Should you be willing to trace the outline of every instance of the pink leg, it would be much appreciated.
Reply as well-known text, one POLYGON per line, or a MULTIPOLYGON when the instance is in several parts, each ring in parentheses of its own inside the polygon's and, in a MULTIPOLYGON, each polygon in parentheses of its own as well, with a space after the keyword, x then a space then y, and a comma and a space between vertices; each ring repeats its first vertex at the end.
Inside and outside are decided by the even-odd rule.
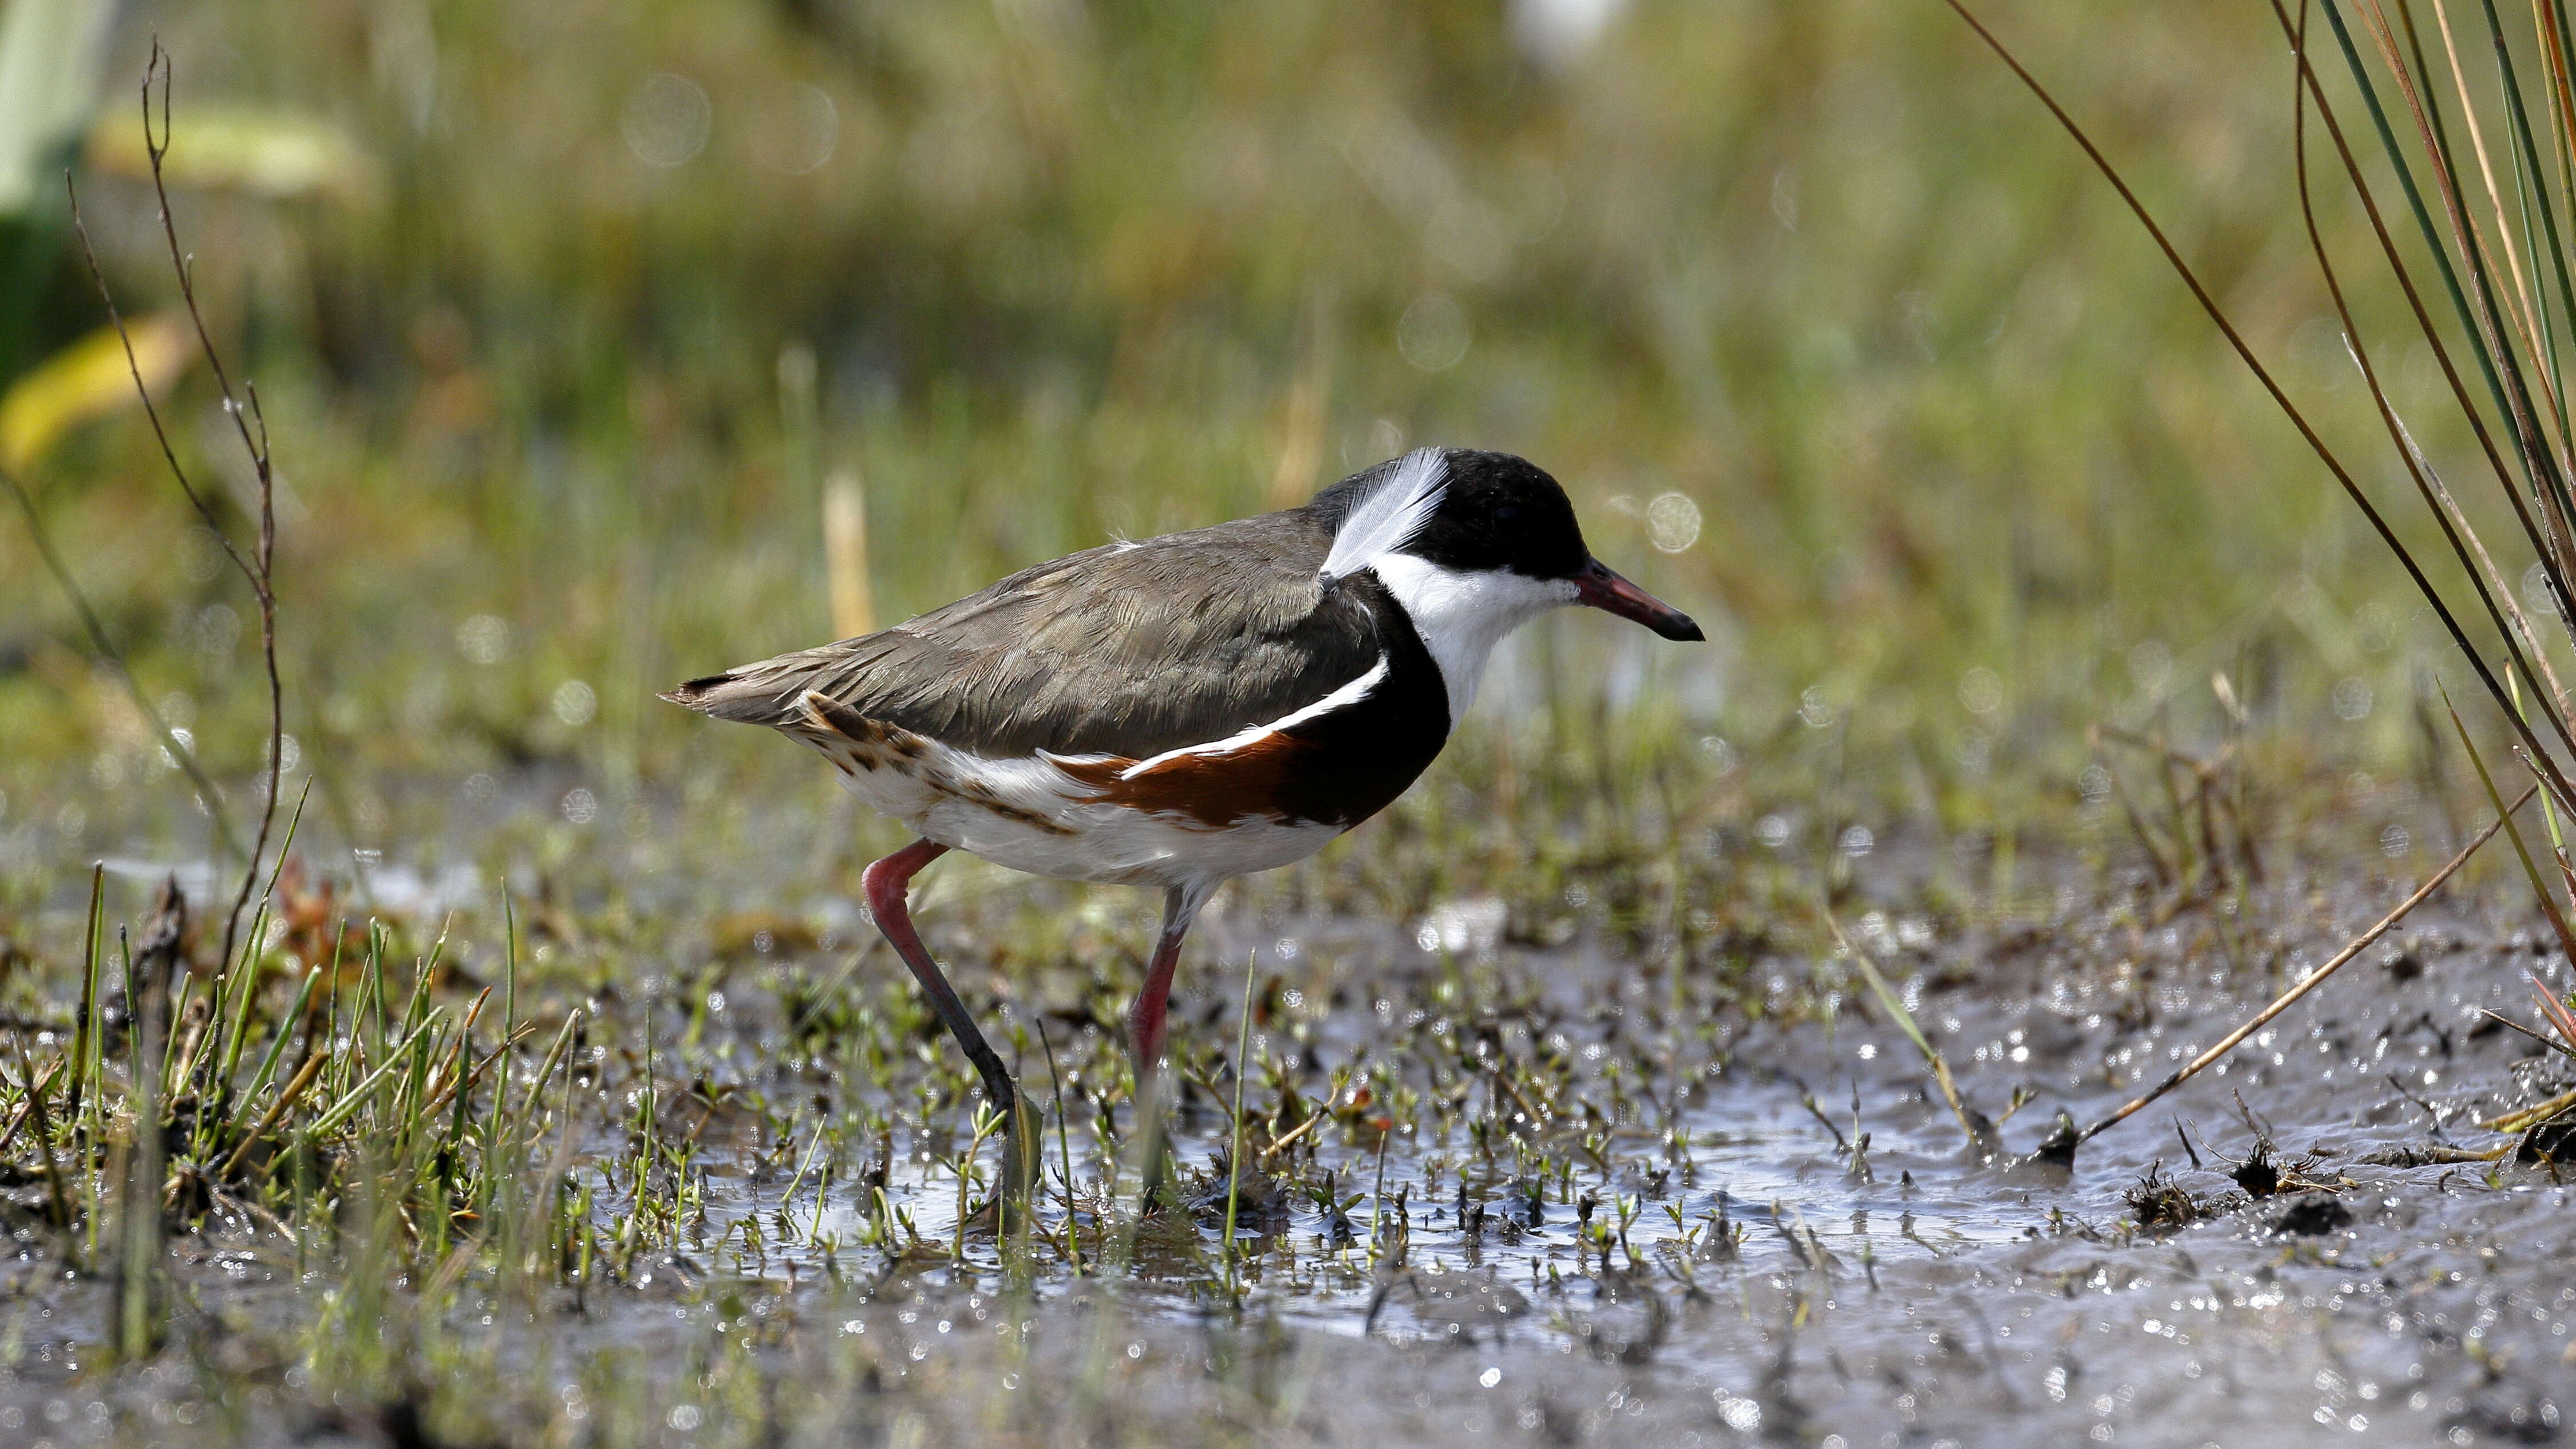
POLYGON ((863 879, 870 908, 879 929, 915 976, 940 1018, 959 1042, 985 1085, 989 1101, 995 1109, 1010 1112, 1016 1099, 1016 1087, 998 1055, 988 1043, 922 943, 910 919, 907 904, 908 881, 916 872, 950 848, 925 838, 867 867, 863 879))
POLYGON ((1208 892, 1203 888, 1174 887, 1167 891, 1163 927, 1142 988, 1128 1015, 1139 1099, 1145 1096, 1144 1088, 1159 1068, 1165 1042, 1168 999, 1183 941, 1208 892))

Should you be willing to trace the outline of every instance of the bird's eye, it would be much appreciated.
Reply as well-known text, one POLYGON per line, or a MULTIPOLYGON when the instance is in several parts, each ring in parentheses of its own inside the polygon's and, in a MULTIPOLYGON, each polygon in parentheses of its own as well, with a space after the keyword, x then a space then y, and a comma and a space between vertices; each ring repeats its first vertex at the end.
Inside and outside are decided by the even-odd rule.
POLYGON ((1516 520, 1521 510, 1515 505, 1506 504, 1497 508, 1492 515, 1495 522, 1510 522, 1516 520))

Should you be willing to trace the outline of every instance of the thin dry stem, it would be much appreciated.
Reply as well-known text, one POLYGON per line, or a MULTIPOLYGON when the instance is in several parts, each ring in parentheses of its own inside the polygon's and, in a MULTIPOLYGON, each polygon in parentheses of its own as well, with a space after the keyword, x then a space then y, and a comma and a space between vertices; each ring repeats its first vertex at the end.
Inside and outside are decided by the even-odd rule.
POLYGON ((135 675, 54 545, 31 495, 15 476, 0 471, 0 482, 5 482, 20 506, 39 557, 70 601, 97 656, 113 672, 130 700, 190 781, 214 826, 216 841, 227 854, 238 857, 245 855, 218 790, 189 745, 180 739, 135 675))
POLYGON ((2421 141, 2478 306, 2472 313, 2478 340, 2486 355, 2501 365, 2498 382, 2535 500, 2540 504, 2544 526, 2537 541, 2543 557, 2553 564, 2563 600, 2566 580, 2576 575, 2576 547, 2563 501, 2564 478, 2540 438, 2514 352, 2503 338, 2503 323, 2490 280, 2493 265, 2467 211, 2444 146, 2411 69, 2406 64, 2379 0, 2361 0, 2374 38, 2407 103, 2421 141))
MULTIPOLYGON (((2295 28, 2277 0, 2272 5, 2294 52, 2294 158, 2303 221, 2313 254, 2343 327, 2346 346, 2419 493, 2431 509, 2504 641, 2515 666, 2560 706, 2548 716, 2564 740, 2568 697, 2555 675, 2544 644, 2532 630, 2509 583, 2495 564, 2484 542, 2414 440, 2386 392, 2354 318, 2316 219, 2307 148, 2307 102, 2312 96, 2391 265, 2416 312, 2419 324, 2438 351, 2442 346, 2380 217, 2376 202, 2350 152, 2307 56, 2309 5, 2303 0, 2295 28)), ((2463 408, 2474 414, 2444 352, 2443 363, 2463 408)), ((2513 498, 2536 547, 2542 543, 2508 481, 2506 495, 2513 498)), ((2497 458, 2499 478, 2506 477, 2497 458)))
POLYGON ((254 468, 258 505, 257 536, 252 555, 246 559, 178 460, 166 426, 143 380, 131 339, 93 249, 68 172, 65 181, 84 258, 117 332, 140 400, 168 468, 196 512, 252 588, 258 611, 269 714, 267 765, 260 822, 239 887, 227 916, 218 972, 232 971, 242 914, 248 906, 273 829, 281 795, 283 728, 282 679, 278 662, 274 578, 275 526, 274 483, 267 428, 254 388, 246 387, 239 398, 203 317, 188 258, 177 237, 162 163, 170 147, 171 60, 155 39, 140 88, 141 119, 160 226, 185 309, 221 395, 224 408, 254 468), (152 109, 156 80, 160 89, 160 113, 157 130, 152 109))
MULTIPOLYGON (((2129 1117, 2205 1070, 2361 953, 2433 895, 2504 825, 2506 816, 2500 816, 2468 842, 2413 893, 2379 921, 2352 940, 2340 952, 2302 978, 2261 1011, 2151 1089, 2080 1132, 2072 1145, 2081 1144, 2129 1117)), ((2507 809, 2507 815, 2528 803, 2540 787, 2531 785, 2507 809)))
POLYGON ((2559 768, 2510 705, 2508 692, 2470 639, 2442 595, 2353 476, 2271 374, 2127 182, 2085 131, 2016 55, 1959 0, 1945 1, 2050 112, 2117 192, 2236 353, 2396 557, 2487 690, 2519 734, 2554 775, 2559 768))
MULTIPOLYGON (((2500 245, 2495 248, 2505 259, 2513 293, 2508 314, 2523 350, 2536 357, 2540 355, 2538 318, 2521 261, 2521 253, 2495 175, 2473 95, 2466 80, 2445 0, 2433 0, 2437 23, 2471 145, 2490 204, 2500 245)), ((2553 407, 2556 401, 2546 369, 2535 369, 2553 407)))

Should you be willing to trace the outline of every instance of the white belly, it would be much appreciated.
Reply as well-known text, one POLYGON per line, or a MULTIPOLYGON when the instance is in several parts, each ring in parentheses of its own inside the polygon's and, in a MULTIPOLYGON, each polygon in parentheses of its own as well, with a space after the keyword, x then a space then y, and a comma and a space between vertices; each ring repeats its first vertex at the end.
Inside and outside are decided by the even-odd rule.
POLYGON ((1342 832, 1333 826, 1250 821, 1215 829, 1175 815, 1142 812, 1119 806, 1076 806, 1069 814, 1070 834, 1057 834, 993 814, 972 803, 949 800, 906 822, 926 837, 1015 870, 1062 879, 1133 885, 1171 886, 1211 882, 1285 866, 1312 855, 1342 832))
POLYGON ((1178 814, 1144 811, 1096 800, 1094 791, 1044 759, 995 761, 964 753, 916 735, 906 735, 906 753, 839 735, 796 732, 833 762, 845 787, 874 810, 902 822, 926 838, 1009 868, 1056 879, 1143 886, 1202 885, 1287 865, 1312 855, 1343 832, 1337 826, 1248 819, 1217 827, 1178 814))

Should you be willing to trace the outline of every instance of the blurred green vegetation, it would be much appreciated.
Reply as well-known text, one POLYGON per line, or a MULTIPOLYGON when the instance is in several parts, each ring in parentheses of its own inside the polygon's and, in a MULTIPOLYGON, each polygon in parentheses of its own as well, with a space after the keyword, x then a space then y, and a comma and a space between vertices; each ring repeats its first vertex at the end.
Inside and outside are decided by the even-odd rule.
MULTIPOLYGON (((1830 789, 1843 808, 1978 826, 2076 796, 2093 722, 2155 725, 2205 745, 2232 728, 2210 685, 2221 670, 2279 768, 2420 767, 2424 678, 2451 662, 2387 561, 2079 154, 1939 4, 1844 0, 1606 5, 1480 4, 772 3, 229 0, 135 7, 116 22, 79 179, 92 234, 129 314, 166 307, 174 292, 132 156, 133 85, 152 34, 173 52, 180 219, 218 337, 260 391, 277 438, 289 729, 333 801, 310 828, 382 848, 393 780, 448 802, 469 775, 579 777, 608 808, 684 783, 720 795, 751 776, 822 794, 824 776, 773 740, 713 727, 652 700, 671 680, 830 637, 820 503, 826 476, 854 472, 867 500, 874 610, 899 619, 1059 552, 1291 503, 1330 479, 1421 441, 1518 450, 1565 480, 1598 553, 1711 624, 1712 646, 1678 650, 1593 616, 1552 619, 1523 642, 1478 727, 1535 756, 1614 749, 1754 770, 1749 799, 1830 789)), ((2260 6, 2080 7, 2000 0, 1985 9, 2115 153, 2254 340, 2330 427, 2370 427, 2300 236, 2289 162, 2287 57, 2260 6)), ((54 538, 153 695, 229 780, 259 765, 252 613, 131 413, 70 433, 22 476, 54 538)), ((0 837, 54 861, 186 818, 186 798, 13 517, 0 535, 0 837)), ((0 284, 32 328, 16 371, 102 322, 61 217, 36 218, 42 258, 0 284)), ((178 380, 170 414, 182 458, 238 513, 247 485, 200 370, 178 380)), ((2397 368, 2400 404, 2439 384, 2421 357, 2397 368)))

